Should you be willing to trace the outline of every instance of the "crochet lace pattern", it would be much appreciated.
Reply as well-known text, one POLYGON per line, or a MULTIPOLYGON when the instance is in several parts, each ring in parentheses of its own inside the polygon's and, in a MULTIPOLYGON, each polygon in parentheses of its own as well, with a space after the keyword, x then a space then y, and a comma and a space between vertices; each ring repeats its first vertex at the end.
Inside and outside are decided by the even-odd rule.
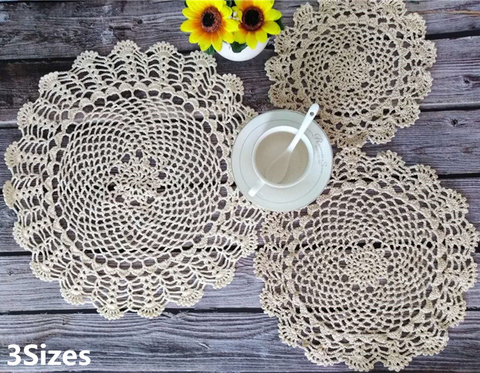
POLYGON ((157 317, 169 301, 185 306, 192 306, 202 298, 205 285, 221 288, 232 281, 237 260, 253 252, 257 245, 257 226, 261 213, 240 196, 234 187, 229 161, 233 141, 242 124, 254 116, 254 111, 242 104, 243 83, 234 75, 217 75, 215 58, 199 52, 183 56, 170 44, 160 43, 143 52, 132 42, 120 42, 107 58, 90 51, 77 57, 71 71, 51 73, 40 81, 40 99, 24 106, 18 114, 18 125, 24 136, 8 148, 5 158, 13 177, 4 187, 4 197, 8 206, 16 211, 18 218, 13 234, 20 246, 32 252, 31 268, 36 276, 45 281, 58 280, 65 299, 74 305, 92 301, 104 317, 115 320, 130 309, 145 317, 157 317))
POLYGON ((419 103, 430 91, 432 80, 428 70, 436 60, 436 49, 433 42, 425 40, 426 30, 425 22, 419 14, 407 14, 403 0, 319 0, 319 10, 315 11, 309 3, 302 6, 294 14, 294 27, 288 28, 276 38, 275 48, 278 55, 270 59, 266 65, 267 76, 274 82, 269 93, 271 102, 278 107, 304 111, 314 102, 322 105, 319 123, 333 142, 340 146, 354 146, 363 145, 367 139, 374 143, 387 143, 393 138, 398 127, 409 127, 417 120, 420 112, 419 103))
POLYGON ((476 229, 465 219, 469 207, 464 197, 452 190, 443 188, 432 169, 422 165, 407 167, 399 156, 391 152, 380 153, 373 159, 357 149, 346 149, 336 156, 333 179, 326 193, 302 212, 269 215, 263 227, 266 244, 256 256, 256 275, 266 283, 260 300, 267 315, 278 317, 280 338, 287 344, 304 349, 307 357, 316 364, 329 365, 344 362, 352 369, 366 371, 373 369, 375 363, 380 362, 390 369, 397 371, 408 365, 413 356, 438 354, 448 341, 448 329, 463 320, 466 309, 463 293, 475 284, 477 273, 473 255, 479 239, 476 229))

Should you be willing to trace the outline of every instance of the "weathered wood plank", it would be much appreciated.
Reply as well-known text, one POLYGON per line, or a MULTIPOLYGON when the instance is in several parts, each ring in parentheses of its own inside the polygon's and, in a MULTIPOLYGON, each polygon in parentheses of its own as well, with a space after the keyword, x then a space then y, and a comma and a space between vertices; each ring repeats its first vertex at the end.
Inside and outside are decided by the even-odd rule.
MULTIPOLYGON (((51 2, 10 2, 0 4, 0 59, 24 59, 73 57, 85 50, 92 49, 105 53, 119 40, 130 39, 145 47, 162 40, 168 40, 182 50, 190 50, 194 47, 188 43, 188 38, 178 30, 183 19, 181 12, 183 1, 175 0, 158 2, 146 1, 89 1, 51 2)), ((406 1, 409 10, 419 12, 424 16, 427 22, 429 35, 455 32, 476 31, 480 29, 480 6, 477 1, 459 0, 423 0, 423 1, 406 1)), ((277 1, 277 8, 283 12, 286 24, 291 25, 293 12, 306 0, 277 1)))
POLYGON ((475 178, 476 179, 451 179, 442 181, 443 186, 453 189, 460 193, 466 197, 469 203, 469 212, 467 216, 468 220, 473 224, 474 224, 477 230, 480 231, 480 186, 479 179, 475 178))
MULTIPOLYGON (((366 146, 366 152, 373 156, 380 150, 391 150, 396 151, 403 156, 408 165, 421 164, 431 165, 442 175, 449 175, 475 173, 480 173, 479 153, 480 134, 479 111, 461 111, 457 112, 424 112, 419 122, 413 128, 401 129, 391 144, 380 146, 366 146)), ((480 230, 480 178, 465 178, 461 179, 450 179, 442 181, 445 186, 456 190, 466 196, 470 204, 469 220, 480 230)), ((0 197, 0 248, 0 252, 16 252, 20 251, 11 234, 16 215, 5 206, 4 200, 0 197)), ((0 129, 0 154, 4 154, 6 148, 11 142, 20 139, 20 133, 16 128, 4 129, 0 129)), ((3 161, 0 161, 0 187, 11 177, 10 172, 3 161)))
POLYGON ((4 202, 3 195, 1 195, 0 198, 0 253, 4 253, 21 252, 23 251, 15 241, 12 234, 14 222, 16 221, 16 216, 14 211, 9 209, 4 202))
MULTIPOLYGON (((5 313, 28 311, 42 312, 47 311, 58 311, 88 309, 95 309, 92 305, 73 306, 64 301, 59 290, 58 282, 45 283, 34 277, 29 266, 30 258, 26 256, 18 256, 16 257, 0 257, 0 314, 5 313)), ((253 266, 253 255, 239 261, 237 265, 235 278, 231 284, 223 289, 217 290, 207 287, 203 299, 193 307, 197 310, 226 309, 241 308, 245 310, 260 309, 259 295, 263 288, 263 282, 255 277, 253 266)), ((467 305, 469 309, 480 310, 480 285, 470 290, 466 293, 467 305)), ((181 310, 186 308, 173 304, 167 305, 167 310, 181 310)), ((476 261, 480 264, 480 254, 476 254, 476 261)))
POLYGON ((14 141, 18 141, 21 137, 21 132, 16 128, 12 128, 10 129, 0 129, 0 152, 1 156, 0 161, 0 186, 4 187, 3 186, 5 182, 11 178, 11 173, 8 169, 5 163, 4 158, 5 152, 8 146, 14 141))
MULTIPOLYGON (((423 109, 462 108, 480 107, 480 36, 457 39, 442 39, 436 41, 438 49, 438 59, 432 70, 434 81, 432 91, 421 105, 423 109)), ((65 71, 71 68, 72 60, 62 61, 8 62, 0 63, 0 126, 14 126, 17 111, 26 102, 35 100, 38 96, 38 82, 43 75, 55 71, 65 71)), ((235 73, 243 80, 245 88, 245 102, 260 112, 273 108, 268 98, 268 91, 271 83, 266 76, 264 66, 267 59, 274 55, 273 50, 267 50, 251 63, 240 64, 228 61, 218 56, 218 73, 235 73)))
MULTIPOLYGON (((443 180, 442 182, 445 187, 453 189, 463 194, 469 202, 470 206, 469 214, 467 216, 470 222, 472 222, 479 231, 480 229, 480 193, 477 192, 480 190, 480 178, 468 178, 466 179, 455 179, 443 180)), ((14 239, 12 232, 16 217, 15 213, 6 206, 2 195, 0 193, 0 254, 13 254, 24 253, 25 255, 29 254, 18 246, 14 239)), ((263 245, 263 240, 259 237, 258 245, 263 245)), ((480 253, 480 246, 476 251, 480 253)))
MULTIPOLYGON (((437 60, 431 71, 434 82, 430 93, 421 104, 421 108, 425 110, 438 109, 469 108, 480 107, 480 36, 476 37, 468 37, 457 39, 441 39, 435 41, 437 48, 437 60)), ((244 82, 246 94, 246 102, 260 112, 273 108, 268 98, 268 91, 271 84, 264 71, 265 62, 275 54, 271 49, 262 53, 252 64, 240 64, 229 62, 218 56, 218 72, 223 73, 236 73, 244 82)))
MULTIPOLYGON (((371 156, 379 151, 390 150, 398 152, 408 164, 412 165, 420 163, 434 167, 440 175, 471 174, 480 174, 480 146, 480 110, 469 111, 423 112, 418 122, 412 127, 398 130, 397 135, 390 143, 380 146, 367 145, 365 149, 371 156)), ((0 133, 0 153, 2 157, 9 144, 20 139, 22 134, 15 128, 1 128, 0 133)), ((4 184, 6 180, 10 179, 11 175, 2 159, 0 163, 0 185, 4 184)))
MULTIPOLYGON (((216 291, 209 288, 196 309, 210 311, 217 308, 243 308, 242 313, 183 313, 179 307, 168 307, 173 313, 167 313, 152 322, 130 314, 123 319, 112 323, 95 314, 21 315, 0 315, 0 371, 5 371, 8 343, 47 343, 49 349, 92 350, 92 364, 78 370, 123 372, 130 371, 319 371, 347 372, 345 365, 329 368, 320 368, 307 361, 302 352, 279 343, 275 320, 258 313, 262 282, 253 276, 252 257, 239 261, 236 278, 228 288, 216 291)), ((117 40, 132 39, 144 48, 161 40, 168 40, 184 51, 193 49, 178 29, 181 20, 181 0, 125 1, 108 1, 92 0, 83 2, 22 2, 0 5, 0 60, 36 59, 30 63, 0 62, 0 125, 10 129, 0 129, 0 155, 11 141, 20 137, 14 128, 16 111, 26 100, 35 100, 38 80, 43 75, 54 70, 69 70, 73 57, 88 49, 108 53, 117 40)), ((479 173, 480 138, 479 111, 450 111, 439 113, 424 113, 416 126, 400 131, 392 143, 381 147, 366 147, 368 153, 389 149, 399 152, 409 164, 422 163, 432 165, 443 175, 479 173)), ((10 234, 16 216, 5 205, 0 194, 0 253, 8 255, 0 258, 0 312, 48 311, 71 312, 79 309, 64 302, 59 293, 57 283, 43 283, 30 273, 28 256, 7 256, 20 250, 10 234)), ((472 37, 453 40, 443 39, 436 41, 439 51, 438 62, 433 71, 435 83, 432 93, 421 106, 425 109, 480 107, 480 37, 472 37)), ((451 332, 451 339, 444 353, 434 357, 416 358, 406 371, 477 371, 480 364, 480 312, 468 312, 466 321, 451 332)), ((477 35, 480 28, 480 2, 471 0, 421 0, 406 1, 410 11, 418 11, 426 18, 430 38, 437 39, 455 33, 462 35, 477 35)), ((272 109, 266 95, 269 84, 263 71, 264 61, 274 53, 270 49, 252 64, 233 64, 219 59, 219 72, 236 72, 245 81, 246 103, 261 111, 272 109)), ((446 179, 443 185, 459 190, 469 198, 471 206, 470 219, 480 229, 480 178, 446 179)), ((276 2, 283 11, 289 25, 292 12, 302 0, 276 2)), ((467 301, 470 308, 478 309, 480 304, 480 287, 467 292, 467 301)), ((0 158, 0 186, 10 176, 0 158)), ((44 371, 45 367, 30 367, 20 366, 13 371, 44 371)), ((67 371, 64 367, 49 367, 49 371, 67 371)))
POLYGON ((38 84, 41 77, 54 71, 65 71, 71 69, 72 61, 58 61, 50 62, 42 61, 44 62, 24 63, 0 63, 0 127, 6 123, 9 127, 15 124, 18 109, 27 102, 34 102, 38 97, 38 84))
MULTIPOLYGON (((30 256, 15 256, 13 257, 0 257, 0 314, 9 312, 59 310, 95 309, 92 305, 88 304, 77 307, 71 305, 64 301, 60 293, 58 282, 43 282, 33 276, 29 266, 30 256)), ((263 287, 263 283, 253 275, 253 256, 239 260, 236 269, 236 274, 232 283, 225 288, 216 291, 211 287, 205 288, 205 294, 201 301, 195 305, 195 310, 204 310, 220 308, 260 309, 259 295, 263 287)), ((471 302, 473 307, 480 306, 480 288, 477 295, 474 291, 471 302)), ((167 309, 184 309, 187 307, 181 307, 172 303, 167 309)))
MULTIPOLYGON (((70 69, 72 64, 71 60, 67 61, 54 61, 16 62, 0 63, 0 127, 10 127, 15 126, 17 113, 20 107, 27 102, 35 100, 38 96, 38 84, 41 77, 49 73, 56 71, 66 71, 70 69)), ((222 74, 234 73, 243 79, 245 90, 245 103, 260 111, 273 108, 268 99, 268 91, 270 83, 264 70, 264 66, 267 59, 273 55, 273 51, 267 50, 251 64, 240 64, 228 61, 218 56, 218 72, 222 74)))
MULTIPOLYGON (((152 371, 158 372, 173 371, 181 372, 192 371, 283 372, 348 372, 344 364, 322 368, 308 361, 301 350, 292 348, 282 343, 278 336, 276 319, 257 313, 188 313, 168 314, 154 320, 145 320, 131 313, 119 321, 109 322, 98 315, 90 314, 30 315, 0 316, 0 360, 3 372, 43 372, 46 367, 18 365, 9 371, 5 363, 9 359, 7 345, 13 342, 23 346, 28 343, 45 343, 50 350, 89 350, 92 363, 88 366, 77 366, 67 369, 61 366, 48 367, 49 372, 70 370, 103 372, 152 371)), ((415 358, 405 372, 439 372, 454 371, 453 367, 458 367, 457 372, 477 372, 480 365, 480 312, 468 312, 465 321, 450 331, 450 340, 444 351, 436 356, 415 358)), ((379 367, 378 371, 387 371, 379 367)))
POLYGON ((423 112, 418 120, 412 127, 398 130, 396 135, 390 143, 381 146, 368 144, 365 147, 366 152, 372 156, 381 151, 391 150, 399 153, 409 165, 424 164, 434 167, 437 172, 442 175, 465 174, 480 174, 480 109, 470 111, 453 111, 423 112))
POLYGON ((480 103, 480 37, 467 37, 458 39, 444 39, 435 41, 437 48, 437 61, 432 70, 432 76, 434 80, 432 90, 423 103, 421 108, 436 109, 440 109, 450 107, 478 107, 480 103))
POLYGON ((474 0, 459 1, 443 0, 406 0, 407 7, 410 11, 420 13, 426 19, 428 32, 431 35, 470 31, 470 32, 478 30, 480 25, 480 5, 478 1, 474 0))

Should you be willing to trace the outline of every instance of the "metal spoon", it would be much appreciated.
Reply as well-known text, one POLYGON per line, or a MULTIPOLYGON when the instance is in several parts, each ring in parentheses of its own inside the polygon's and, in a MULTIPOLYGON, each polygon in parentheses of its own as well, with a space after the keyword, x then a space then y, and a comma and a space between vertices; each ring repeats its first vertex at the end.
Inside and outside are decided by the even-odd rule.
MULTIPOLYGON (((310 108, 305 118, 296 135, 286 150, 282 152, 280 156, 275 159, 270 165, 265 173, 266 179, 275 184, 281 183, 285 177, 289 167, 292 154, 302 137, 313 121, 320 110, 320 106, 317 104, 313 104, 310 108)), ((254 186, 249 192, 249 196, 253 197, 266 185, 262 180, 258 185, 254 186)))

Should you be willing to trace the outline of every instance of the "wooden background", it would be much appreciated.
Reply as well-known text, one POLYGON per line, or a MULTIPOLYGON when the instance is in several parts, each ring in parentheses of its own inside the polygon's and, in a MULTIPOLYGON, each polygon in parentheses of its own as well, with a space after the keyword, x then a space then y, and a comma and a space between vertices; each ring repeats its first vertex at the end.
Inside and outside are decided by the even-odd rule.
MULTIPOLYGON (((236 278, 231 285, 220 291, 208 290, 203 300, 192 310, 171 305, 161 317, 152 321, 130 314, 118 321, 109 322, 97 314, 91 306, 73 307, 62 301, 57 283, 44 283, 34 278, 29 269, 29 253, 22 251, 14 241, 11 233, 15 217, 0 197, 0 372, 9 372, 7 344, 46 343, 49 349, 91 350, 92 363, 86 367, 75 367, 67 369, 100 372, 154 371, 339 372, 349 371, 344 364, 324 369, 310 363, 300 350, 291 348, 281 343, 277 335, 276 320, 262 314, 258 297, 263 284, 253 276, 252 258, 242 260, 238 265, 236 278)), ((160 1, 10 1, 0 0, 0 152, 2 156, 9 143, 20 138, 16 123, 16 113, 23 103, 36 99, 38 82, 41 76, 53 71, 69 69, 75 57, 84 50, 94 50, 106 55, 119 40, 132 39, 144 48, 162 40, 171 42, 184 52, 196 49, 180 31, 182 0, 160 1)), ((469 218, 480 229, 480 0, 419 0, 406 2, 409 10, 419 12, 428 22, 428 38, 437 42, 438 60, 432 71, 435 80, 432 92, 423 103, 421 118, 415 126, 400 130, 392 143, 381 147, 367 146, 368 154, 374 154, 379 150, 391 149, 400 153, 409 164, 423 163, 436 168, 445 186, 457 189, 469 198, 471 208, 469 218)), ((465 322, 451 331, 448 347, 439 356, 415 358, 406 371, 465 372, 480 372, 480 285, 467 294, 468 310, 465 322)), ((269 84, 263 69, 265 61, 275 53, 270 47, 253 62, 237 64, 220 59, 218 70, 222 73, 234 72, 244 80, 246 103, 261 112, 272 108, 267 99, 269 84)), ((303 1, 277 0, 277 8, 284 12, 286 25, 290 25, 293 12, 303 1)), ((10 177, 5 164, 0 162, 0 186, 10 177)), ((30 367, 20 366, 11 371, 47 371, 46 367, 30 367)), ((48 367, 48 371, 68 371, 64 367, 48 367)))

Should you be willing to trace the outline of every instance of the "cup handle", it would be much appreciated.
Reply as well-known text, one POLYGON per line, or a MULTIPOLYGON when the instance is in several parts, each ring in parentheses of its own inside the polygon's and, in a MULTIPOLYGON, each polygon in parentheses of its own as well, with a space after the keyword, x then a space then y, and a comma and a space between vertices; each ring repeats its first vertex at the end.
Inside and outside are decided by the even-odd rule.
POLYGON ((255 197, 258 193, 265 185, 266 183, 262 181, 260 181, 257 185, 251 188, 248 193, 251 198, 255 197))

